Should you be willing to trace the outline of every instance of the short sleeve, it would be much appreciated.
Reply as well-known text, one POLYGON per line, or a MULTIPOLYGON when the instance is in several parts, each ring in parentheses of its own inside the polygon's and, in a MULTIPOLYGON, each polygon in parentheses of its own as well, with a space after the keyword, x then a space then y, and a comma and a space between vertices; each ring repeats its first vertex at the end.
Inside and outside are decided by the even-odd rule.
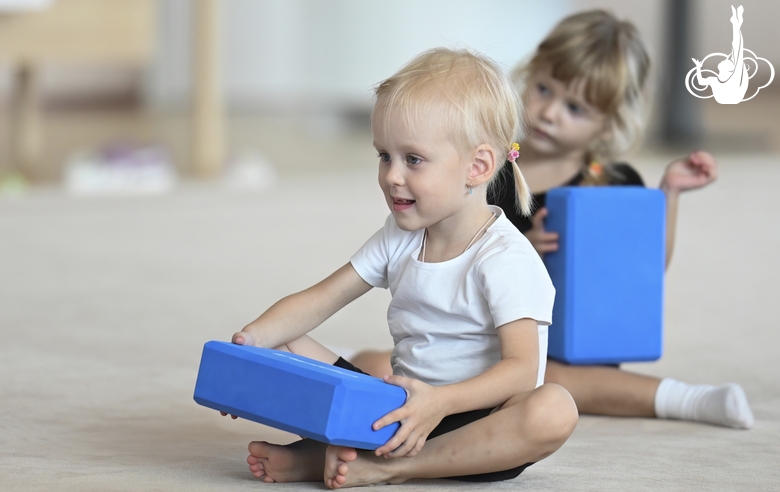
POLYGON ((526 248, 510 244, 501 251, 486 258, 480 263, 478 274, 495 326, 499 327, 507 323, 524 318, 531 318, 543 325, 552 324, 552 313, 555 291, 550 278, 541 260, 532 247, 526 248))
POLYGON ((393 223, 392 215, 389 215, 384 226, 371 236, 365 244, 351 257, 350 262, 360 277, 373 287, 388 288, 388 275, 389 253, 388 242, 389 230, 393 223))

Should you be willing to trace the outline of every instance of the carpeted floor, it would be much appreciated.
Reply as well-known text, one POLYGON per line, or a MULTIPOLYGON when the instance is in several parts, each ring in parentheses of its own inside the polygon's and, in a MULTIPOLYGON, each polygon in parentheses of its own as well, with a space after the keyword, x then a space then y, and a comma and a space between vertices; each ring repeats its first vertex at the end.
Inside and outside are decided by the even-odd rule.
MULTIPOLYGON (((323 490, 323 484, 265 485, 254 480, 245 467, 246 444, 254 438, 288 442, 293 436, 245 421, 232 421, 193 403, 192 394, 202 344, 211 339, 226 339, 281 296, 306 287, 338 267, 382 224, 386 211, 370 167, 363 172, 288 178, 267 193, 241 194, 206 185, 186 185, 170 195, 140 198, 73 199, 54 189, 38 189, 17 200, 0 199, 0 489, 5 491, 220 490, 323 490)), ((780 234, 777 219, 780 161, 776 156, 720 156, 721 179, 709 189, 683 196, 677 248, 667 282, 665 355, 659 363, 635 365, 637 371, 695 382, 739 382, 745 388, 757 420, 750 432, 683 422, 584 417, 565 447, 513 481, 487 485, 418 481, 386 490, 496 489, 553 490, 777 490, 780 486, 780 363, 777 354, 780 338, 777 319, 780 234)), ((391 346, 383 323, 388 293, 376 291, 357 301, 313 333, 320 341, 350 349, 391 346)), ((648 181, 655 184, 662 171, 663 158, 647 157, 636 162, 648 181)))

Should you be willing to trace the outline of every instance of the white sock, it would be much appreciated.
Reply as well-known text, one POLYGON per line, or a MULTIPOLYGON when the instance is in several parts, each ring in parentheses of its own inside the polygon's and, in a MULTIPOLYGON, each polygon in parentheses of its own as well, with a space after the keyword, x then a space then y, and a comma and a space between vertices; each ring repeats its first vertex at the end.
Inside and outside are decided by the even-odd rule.
POLYGON ((720 386, 704 385, 692 385, 666 377, 660 383, 656 393, 654 404, 657 418, 690 420, 735 428, 748 429, 753 426, 754 418, 743 390, 738 384, 731 383, 720 386))

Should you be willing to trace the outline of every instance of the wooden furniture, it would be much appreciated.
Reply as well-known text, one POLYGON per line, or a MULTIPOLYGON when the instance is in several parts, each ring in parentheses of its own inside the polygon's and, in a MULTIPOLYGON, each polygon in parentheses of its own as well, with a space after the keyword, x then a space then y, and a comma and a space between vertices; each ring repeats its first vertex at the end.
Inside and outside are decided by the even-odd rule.
POLYGON ((14 71, 14 94, 10 117, 11 133, 10 168, 25 174, 34 174, 34 169, 41 159, 44 145, 40 117, 40 109, 36 87, 40 66, 45 63, 90 64, 107 62, 147 65, 152 59, 156 24, 154 0, 55 0, 40 10, 0 11, 0 62, 10 63, 14 71))

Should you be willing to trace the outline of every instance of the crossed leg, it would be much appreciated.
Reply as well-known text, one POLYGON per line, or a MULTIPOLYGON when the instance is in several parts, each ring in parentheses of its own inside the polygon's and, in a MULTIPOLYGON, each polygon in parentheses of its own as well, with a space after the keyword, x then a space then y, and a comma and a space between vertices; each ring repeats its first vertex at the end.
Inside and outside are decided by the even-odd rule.
POLYGON ((327 487, 338 488, 383 483, 400 483, 412 478, 437 478, 486 473, 514 468, 525 463, 538 461, 550 455, 561 446, 572 433, 577 421, 577 410, 569 393, 560 386, 551 384, 517 395, 508 401, 497 411, 484 418, 428 441, 417 456, 410 458, 387 459, 375 456, 372 452, 337 446, 329 446, 323 451, 323 444, 305 440, 286 446, 276 446, 265 443, 251 443, 248 461, 253 474, 267 482, 296 481, 313 481, 324 478, 327 487))

